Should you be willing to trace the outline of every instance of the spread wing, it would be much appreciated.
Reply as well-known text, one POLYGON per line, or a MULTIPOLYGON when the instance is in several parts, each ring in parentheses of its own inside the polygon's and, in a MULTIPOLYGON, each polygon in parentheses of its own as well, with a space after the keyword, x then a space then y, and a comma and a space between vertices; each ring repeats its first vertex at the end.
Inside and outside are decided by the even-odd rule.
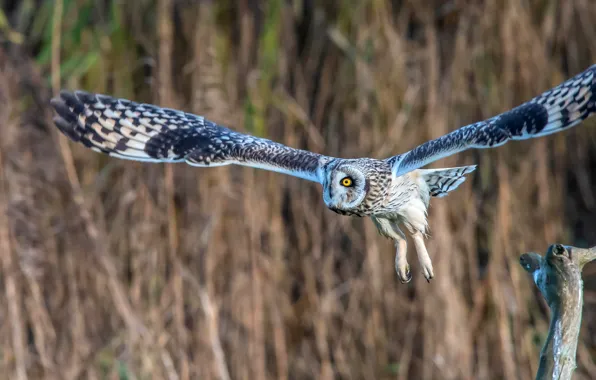
POLYGON ((58 97, 52 99, 51 103, 57 113, 53 121, 61 132, 73 140, 97 152, 124 159, 149 162, 185 162, 193 166, 208 167, 235 164, 253 167, 287 174, 320 183, 319 173, 320 161, 324 156, 307 151, 295 149, 273 141, 237 132, 216 124, 200 116, 176 110, 164 108, 148 104, 139 104, 128 100, 78 91, 74 92, 62 91, 58 97))
POLYGON ((404 154, 387 159, 392 166, 393 175, 399 176, 440 159, 471 148, 477 149, 498 147, 511 140, 524 140, 552 134, 571 128, 596 112, 596 65, 592 65, 590 68, 554 88, 511 110, 486 120, 462 127, 438 138, 427 142, 404 154))

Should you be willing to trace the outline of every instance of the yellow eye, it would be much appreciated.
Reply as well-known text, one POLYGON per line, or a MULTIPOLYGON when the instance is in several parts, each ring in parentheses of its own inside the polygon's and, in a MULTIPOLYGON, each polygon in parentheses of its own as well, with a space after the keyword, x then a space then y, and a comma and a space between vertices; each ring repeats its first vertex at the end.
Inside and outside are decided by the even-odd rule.
POLYGON ((347 177, 346 177, 341 180, 341 184, 345 187, 348 187, 352 186, 353 182, 351 178, 347 177))

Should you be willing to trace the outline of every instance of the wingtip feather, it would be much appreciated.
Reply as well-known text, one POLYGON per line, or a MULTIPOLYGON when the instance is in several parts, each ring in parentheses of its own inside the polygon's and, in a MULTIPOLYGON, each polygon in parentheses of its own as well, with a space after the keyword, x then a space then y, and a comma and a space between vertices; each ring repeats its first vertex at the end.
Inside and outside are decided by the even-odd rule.
POLYGON ((72 140, 76 142, 80 142, 80 135, 73 126, 71 122, 66 121, 63 117, 59 116, 54 116, 53 121, 57 128, 65 135, 72 140))

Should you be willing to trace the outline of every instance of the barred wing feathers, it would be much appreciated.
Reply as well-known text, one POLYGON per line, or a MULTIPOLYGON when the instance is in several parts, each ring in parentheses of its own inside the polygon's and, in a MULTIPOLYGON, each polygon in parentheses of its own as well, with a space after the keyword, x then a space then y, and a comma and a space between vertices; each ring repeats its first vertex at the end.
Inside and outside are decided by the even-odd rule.
POLYGON ((438 197, 445 197, 449 192, 454 190, 466 180, 465 175, 471 173, 476 169, 476 165, 472 165, 470 166, 436 169, 423 169, 419 170, 419 173, 426 182, 429 188, 431 196, 438 197))
POLYGON ((206 167, 236 164, 278 172, 320 183, 319 175, 320 159, 325 156, 307 151, 295 149, 273 141, 237 132, 216 124, 200 116, 172 109, 164 108, 148 104, 140 104, 124 99, 78 91, 73 92, 61 91, 60 96, 50 100, 57 114, 53 121, 61 132, 73 140, 97 152, 124 159, 149 162, 185 162, 194 166, 206 167))
POLYGON ((395 176, 399 176, 440 159, 471 148, 481 149, 498 147, 511 140, 525 140, 555 133, 572 128, 596 112, 596 64, 592 66, 583 72, 521 105, 511 110, 486 120, 462 127, 443 136, 420 145, 406 153, 389 158, 388 162, 392 165, 392 171, 395 176))

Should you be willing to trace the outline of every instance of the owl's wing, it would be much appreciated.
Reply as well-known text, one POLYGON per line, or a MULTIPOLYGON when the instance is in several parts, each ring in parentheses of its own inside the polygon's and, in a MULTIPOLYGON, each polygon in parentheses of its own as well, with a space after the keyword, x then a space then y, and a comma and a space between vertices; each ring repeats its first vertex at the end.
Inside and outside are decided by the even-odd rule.
POLYGON ((259 168, 282 173, 321 183, 319 175, 320 161, 324 156, 307 151, 295 149, 273 141, 237 132, 216 124, 200 116, 172 109, 163 108, 148 104, 140 104, 124 99, 78 91, 74 92, 62 91, 58 97, 52 99, 51 103, 57 113, 53 120, 61 132, 73 140, 97 152, 124 159, 149 162, 185 162, 193 166, 208 167, 235 164, 259 168))
POLYGON ((596 65, 592 65, 590 68, 572 78, 511 110, 486 120, 462 127, 438 138, 422 144, 408 152, 387 159, 392 166, 393 175, 399 176, 440 159, 471 148, 477 149, 498 147, 511 140, 524 140, 556 133, 571 128, 596 112, 596 65))

